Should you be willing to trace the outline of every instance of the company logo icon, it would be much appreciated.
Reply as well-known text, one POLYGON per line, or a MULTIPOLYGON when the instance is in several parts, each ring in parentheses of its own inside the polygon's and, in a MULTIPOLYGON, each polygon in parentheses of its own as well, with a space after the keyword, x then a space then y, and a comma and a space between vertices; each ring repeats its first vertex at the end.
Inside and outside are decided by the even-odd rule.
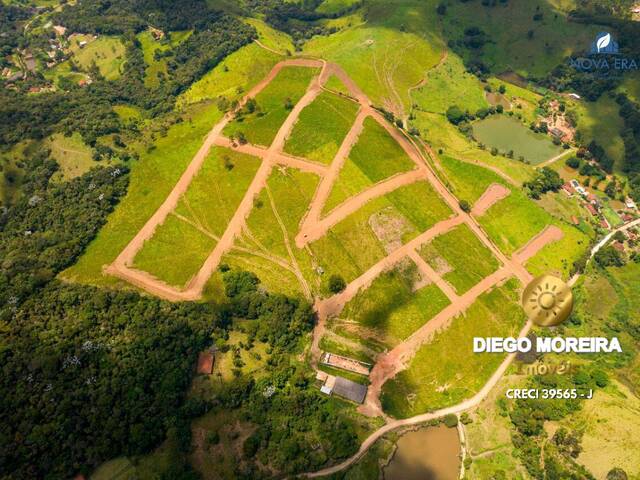
POLYGON ((594 55, 601 54, 619 54, 619 48, 618 44, 610 33, 606 32, 601 32, 597 34, 595 41, 591 45, 590 54, 594 55))
POLYGON ((548 327, 558 325, 566 320, 571 313, 573 306, 573 296, 570 287, 560 279, 554 276, 548 275, 543 275, 530 282, 523 292, 522 303, 523 308, 528 318, 537 325, 548 327))

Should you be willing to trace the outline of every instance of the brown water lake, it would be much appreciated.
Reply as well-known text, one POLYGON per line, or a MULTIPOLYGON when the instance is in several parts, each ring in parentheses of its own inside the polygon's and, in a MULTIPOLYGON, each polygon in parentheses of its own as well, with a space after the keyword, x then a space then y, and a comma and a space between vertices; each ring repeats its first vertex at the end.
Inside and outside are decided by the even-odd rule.
POLYGON ((407 433, 401 436, 397 443, 397 448, 393 457, 388 466, 383 471, 385 480, 455 480, 459 478, 460 464, 460 444, 457 429, 440 425, 436 427, 429 427, 407 433))

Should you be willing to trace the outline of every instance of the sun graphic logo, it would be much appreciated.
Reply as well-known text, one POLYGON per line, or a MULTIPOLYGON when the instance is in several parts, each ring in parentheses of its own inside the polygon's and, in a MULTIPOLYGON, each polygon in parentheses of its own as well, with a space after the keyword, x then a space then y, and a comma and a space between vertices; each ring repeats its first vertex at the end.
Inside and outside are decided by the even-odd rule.
POLYGON ((619 54, 619 48, 618 44, 610 33, 606 32, 601 32, 597 34, 595 41, 591 45, 591 50, 590 52, 592 55, 597 54, 619 54))
POLYGON ((522 302, 523 308, 528 318, 537 325, 549 327, 558 325, 567 319, 571 313, 573 306, 573 296, 570 287, 560 279, 554 276, 548 275, 544 275, 534 279, 525 289, 523 293, 522 302))

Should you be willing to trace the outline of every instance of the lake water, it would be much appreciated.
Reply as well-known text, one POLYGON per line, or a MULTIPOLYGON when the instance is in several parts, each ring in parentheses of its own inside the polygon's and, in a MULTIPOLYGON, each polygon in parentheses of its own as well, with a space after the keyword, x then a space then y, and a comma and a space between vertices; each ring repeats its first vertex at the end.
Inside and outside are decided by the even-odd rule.
POLYGON ((495 114, 472 124, 474 136, 478 141, 486 145, 488 149, 496 148, 503 154, 513 149, 515 160, 521 155, 533 165, 541 163, 562 153, 562 148, 553 144, 548 135, 533 132, 526 126, 516 119, 505 115, 495 114))
POLYGON ((440 426, 424 428, 402 435, 397 443, 397 448, 393 457, 388 466, 383 471, 385 480, 455 480, 459 478, 460 464, 460 444, 457 429, 439 425, 440 426))

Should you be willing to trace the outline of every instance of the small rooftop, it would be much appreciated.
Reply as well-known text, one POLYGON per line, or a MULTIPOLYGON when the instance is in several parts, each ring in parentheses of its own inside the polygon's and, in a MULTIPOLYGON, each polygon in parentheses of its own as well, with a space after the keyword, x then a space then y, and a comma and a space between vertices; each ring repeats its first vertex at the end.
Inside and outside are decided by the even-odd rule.
POLYGON ((357 383, 342 377, 337 376, 335 382, 333 389, 334 393, 342 397, 360 404, 363 403, 367 393, 367 386, 357 383))

